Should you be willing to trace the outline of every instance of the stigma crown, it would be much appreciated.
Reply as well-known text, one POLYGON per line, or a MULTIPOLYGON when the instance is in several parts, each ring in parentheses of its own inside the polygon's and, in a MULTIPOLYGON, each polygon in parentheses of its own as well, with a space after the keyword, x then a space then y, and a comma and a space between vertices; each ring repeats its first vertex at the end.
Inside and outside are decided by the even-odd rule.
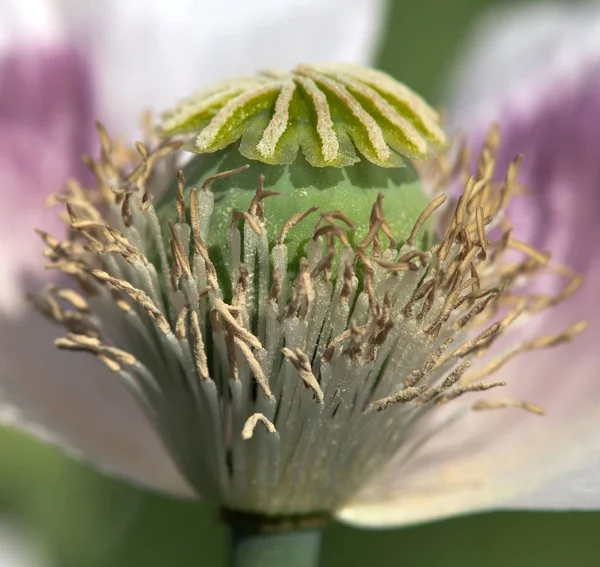
POLYGON ((263 72, 255 77, 247 77, 226 81, 188 97, 163 115, 160 130, 166 136, 193 134, 184 148, 197 154, 214 153, 240 140, 239 151, 244 157, 272 165, 293 164, 300 147, 309 165, 316 167, 346 167, 361 160, 361 156, 380 167, 399 167, 403 165, 402 156, 418 160, 433 157, 447 145, 446 137, 439 124, 439 116, 420 96, 385 73, 349 64, 318 66, 302 64, 289 73, 263 72))

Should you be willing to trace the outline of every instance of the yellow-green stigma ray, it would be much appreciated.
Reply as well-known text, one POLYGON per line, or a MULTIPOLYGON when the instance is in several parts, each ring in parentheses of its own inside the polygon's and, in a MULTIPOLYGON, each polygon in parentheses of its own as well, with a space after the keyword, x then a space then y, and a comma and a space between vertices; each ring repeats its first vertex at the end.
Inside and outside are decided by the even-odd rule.
POLYGON ((405 86, 383 73, 346 65, 316 66, 300 65, 288 74, 265 74, 252 78, 239 79, 208 90, 187 99, 174 109, 164 114, 161 129, 165 135, 194 134, 185 148, 196 153, 210 153, 241 140, 240 151, 245 157, 273 165, 292 163, 300 147, 309 164, 314 167, 341 167, 353 164, 362 156, 381 167, 397 167, 403 164, 402 155, 414 159, 426 159, 439 152, 447 143, 436 112, 422 99, 405 86))

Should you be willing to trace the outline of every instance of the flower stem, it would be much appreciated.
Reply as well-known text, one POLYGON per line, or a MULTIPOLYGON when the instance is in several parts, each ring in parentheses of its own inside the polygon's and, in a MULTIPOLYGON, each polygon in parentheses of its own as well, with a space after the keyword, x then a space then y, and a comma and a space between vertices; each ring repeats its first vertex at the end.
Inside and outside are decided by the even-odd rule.
POLYGON ((229 563, 230 567, 316 567, 318 564, 321 535, 321 529, 305 529, 274 533, 260 533, 249 531, 235 527, 231 527, 230 534, 230 556, 229 563))

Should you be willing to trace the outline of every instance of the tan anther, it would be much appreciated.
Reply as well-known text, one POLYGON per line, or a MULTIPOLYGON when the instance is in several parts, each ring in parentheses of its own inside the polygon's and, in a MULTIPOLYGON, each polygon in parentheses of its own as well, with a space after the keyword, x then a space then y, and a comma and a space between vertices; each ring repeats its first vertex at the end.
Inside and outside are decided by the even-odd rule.
POLYGON ((414 310, 418 303, 420 301, 429 294, 434 293, 437 285, 437 281, 434 277, 426 280, 415 290, 402 311, 404 316, 408 318, 412 317, 414 314, 414 310))
POLYGON ((194 253, 199 255, 203 260, 205 264, 207 278, 209 286, 216 292, 220 292, 220 288, 215 267, 210 258, 208 250, 205 244, 198 234, 194 234, 194 253))
POLYGON ((149 191, 145 191, 142 196, 141 203, 141 210, 146 213, 152 204, 152 196, 150 192, 149 191))
POLYGON ((118 253, 122 255, 124 259, 130 262, 138 261, 146 266, 150 264, 148 259, 138 248, 131 244, 127 238, 118 230, 115 228, 110 226, 106 226, 105 229, 117 245, 118 253))
POLYGON ((136 363, 136 359, 130 354, 120 349, 102 344, 99 338, 69 333, 66 337, 56 339, 54 343, 59 349, 88 352, 98 357, 112 372, 119 372, 121 369, 121 364, 132 365, 136 363))
POLYGON ((121 214, 123 222, 126 227, 130 227, 132 225, 133 219, 132 221, 131 202, 130 204, 131 193, 127 192, 124 194, 123 201, 121 207, 121 214))
POLYGON ((177 185, 176 208, 177 216, 179 224, 186 224, 186 209, 184 196, 185 182, 185 178, 182 170, 177 170, 177 185))
POLYGON ((418 232, 436 210, 447 201, 447 195, 441 194, 435 198, 432 202, 429 203, 416 220, 409 236, 406 241, 407 245, 413 246, 418 232))
POLYGON ((549 295, 535 296, 533 301, 528 310, 531 312, 537 312, 559 304, 572 295, 580 288, 584 281, 583 276, 567 266, 561 265, 550 265, 546 266, 545 271, 559 275, 568 278, 568 283, 555 295, 551 296, 549 295))
POLYGON ((494 388, 507 386, 505 381, 496 381, 494 382, 476 382, 463 386, 459 386, 439 397, 434 402, 439 405, 444 404, 466 393, 486 391, 494 388))
POLYGON ((272 304, 277 301, 281 292, 283 284, 283 277, 281 273, 278 269, 274 269, 272 275, 272 283, 270 292, 269 296, 269 300, 272 304))
POLYGON ((364 289, 367 294, 369 302, 369 308, 372 314, 376 316, 379 314, 379 307, 375 293, 373 283, 373 277, 374 271, 371 263, 365 251, 359 247, 357 251, 357 254, 360 258, 364 268, 364 275, 363 279, 364 289))
POLYGON ((112 143, 104 125, 100 121, 96 121, 95 124, 99 139, 102 152, 104 156, 110 156, 112 153, 112 143))
POLYGON ((374 361, 376 360, 379 347, 383 345, 389 335, 390 331, 394 328, 395 324, 392 320, 390 320, 387 315, 378 318, 367 343, 367 348, 365 352, 365 360, 370 361, 374 361))
POLYGON ((248 164, 235 169, 217 173, 209 177, 203 182, 202 187, 203 191, 208 191, 212 183, 217 180, 231 176, 249 169, 250 165, 248 164))
POLYGON ((343 283, 342 288, 340 292, 340 299, 345 303, 347 303, 352 289, 353 283, 354 273, 352 265, 350 263, 346 263, 345 268, 344 266, 343 283))
POLYGON ((417 370, 413 370, 409 376, 404 380, 404 388, 412 387, 416 385, 433 370, 441 365, 437 363, 447 349, 454 341, 454 337, 450 336, 443 343, 432 352, 431 352, 422 366, 417 370))
POLYGON ((365 413, 369 413, 375 411, 380 412, 397 403, 407 403, 412 401, 419 397, 428 387, 423 385, 421 386, 404 388, 392 395, 375 401, 369 404, 365 409, 365 413))
POLYGON ((174 291, 179 289, 179 282, 182 275, 183 271, 180 264, 178 259, 177 248, 175 242, 171 240, 170 247, 172 259, 172 263, 170 271, 170 277, 171 287, 174 291))
POLYGON ((364 250, 373 244, 374 248, 373 247, 374 254, 380 254, 380 247, 378 239, 378 233, 381 229, 383 225, 383 219, 378 218, 371 225, 369 230, 367 234, 359 244, 357 248, 364 250))
POLYGON ((183 307, 177 317, 175 328, 175 336, 180 340, 187 339, 187 321, 189 310, 187 307, 183 307))
POLYGON ((278 191, 264 191, 264 182, 265 176, 261 174, 259 177, 256 190, 248 209, 248 213, 252 216, 256 216, 262 224, 264 221, 264 201, 267 197, 274 196, 279 196, 283 194, 278 191))
POLYGON ((246 211, 234 211, 232 215, 232 219, 231 224, 232 228, 236 227, 239 222, 243 217, 252 230, 259 236, 263 236, 263 227, 259 223, 256 218, 246 211))
POLYGON ((256 413, 248 418, 242 430, 241 436, 243 440, 249 440, 253 436, 255 428, 258 423, 262 423, 268 432, 273 434, 277 433, 275 426, 262 413, 256 413))
POLYGON ((474 284, 476 284, 478 280, 472 277, 461 284, 459 291, 463 291, 467 287, 472 287, 471 291, 459 297, 454 305, 454 309, 457 309, 465 304, 472 306, 476 300, 484 298, 490 295, 494 296, 498 296, 502 290, 500 287, 496 287, 488 289, 481 289, 477 288, 473 289, 474 284))
POLYGON ((474 318, 485 310, 491 301, 492 301, 498 297, 499 292, 488 290, 490 293, 486 294, 483 299, 474 305, 462 316, 455 321, 452 326, 453 330, 457 331, 461 329, 471 322, 474 318))
POLYGON ((238 271, 238 275, 236 283, 232 300, 232 306, 239 307, 245 305, 246 294, 248 286, 249 277, 249 273, 247 268, 244 264, 240 264, 238 271))
POLYGON ((320 259, 316 266, 312 270, 310 275, 311 279, 315 279, 321 274, 323 274, 326 281, 330 280, 333 263, 334 258, 336 254, 335 250, 330 250, 327 254, 320 259))
POLYGON ((64 312, 57 300, 52 295, 53 288, 49 287, 44 289, 39 296, 28 296, 28 298, 34 308, 40 313, 53 322, 60 323, 64 321, 64 312))
POLYGON ((397 244, 392 231, 384 215, 382 202, 384 197, 383 193, 379 193, 375 203, 372 208, 370 220, 370 225, 379 220, 381 221, 381 230, 388 239, 390 249, 396 249, 397 244))
POLYGON ((354 320, 350 320, 348 333, 349 343, 343 351, 343 353, 349 356, 352 360, 357 361, 362 357, 363 351, 366 345, 366 339, 368 332, 368 327, 361 327, 357 326, 354 320))
POLYGON ((339 238, 342 243, 344 247, 350 247, 350 243, 347 237, 346 232, 341 226, 333 224, 329 224, 320 227, 313 232, 312 239, 317 240, 321 236, 327 235, 331 234, 339 238))
POLYGON ((290 230, 309 215, 317 210, 318 210, 318 206, 315 205, 303 212, 296 213, 289 218, 283 225, 277 239, 277 244, 283 244, 286 236, 290 230))
POLYGON ((462 357, 470 355, 483 348, 489 346, 490 341, 495 335, 501 331, 502 327, 502 322, 496 322, 481 332, 474 338, 464 343, 460 346, 448 356, 448 359, 462 357))
POLYGON ((288 305, 279 320, 295 316, 303 319, 307 316, 314 297, 314 292, 310 274, 310 267, 306 258, 301 258, 299 264, 298 273, 294 283, 292 297, 288 305))
POLYGON ((419 325, 421 325, 425 319, 425 318, 430 312, 435 302, 437 289, 434 286, 425 296, 421 305, 421 309, 419 311, 416 316, 416 320, 419 325))
POLYGON ((418 259, 422 266, 426 267, 429 262, 430 258, 430 253, 419 250, 411 250, 401 254, 398 258, 396 262, 408 263, 412 265, 415 265, 413 261, 416 259, 418 259))
POLYGON ((539 264, 543 266, 547 265, 549 260, 549 256, 545 253, 541 253, 531 246, 521 241, 517 240, 513 238, 510 238, 507 244, 509 248, 520 251, 527 255, 534 260, 539 264))
MULTIPOLYGON (((334 349, 340 344, 345 341, 349 339, 351 335, 351 330, 352 329, 348 328, 333 339, 328 343, 328 348, 334 349)), ((349 324, 351 328, 355 324, 353 320, 350 320, 349 324)))
POLYGON ((205 347, 199 322, 199 318, 196 311, 191 311, 190 316, 190 323, 192 344, 194 359, 196 365, 196 369, 201 380, 209 380, 210 378, 205 347))
POLYGON ((472 365, 472 361, 467 360, 456 367, 443 381, 439 386, 435 386, 428 389, 420 396, 417 402, 420 406, 434 399, 445 392, 457 383, 458 383, 468 368, 472 365))
POLYGON ((467 375, 463 378, 462 383, 467 384, 489 376, 498 370, 514 357, 524 352, 545 348, 552 347, 571 340, 578 334, 587 329, 587 322, 583 321, 572 326, 563 332, 555 335, 544 336, 522 343, 511 349, 506 353, 495 358, 483 367, 467 375))
POLYGON ((501 191, 500 197, 498 201, 498 211, 505 210, 511 197, 516 193, 517 188, 517 184, 516 182, 523 159, 523 155, 519 154, 508 166, 505 183, 501 191))
POLYGON ((62 299, 67 302, 77 310, 83 313, 89 313, 90 309, 87 302, 80 294, 73 290, 68 288, 57 288, 52 290, 58 298, 62 299))
POLYGON ((342 222, 347 225, 350 230, 354 230, 356 224, 339 210, 335 210, 333 211, 329 211, 321 215, 321 219, 317 225, 317 227, 320 223, 325 222, 333 223, 334 220, 338 220, 342 222))
POLYGON ((248 344, 236 336, 234 340, 236 345, 240 350, 247 362, 251 372, 258 385, 267 399, 274 399, 273 395, 270 388, 268 378, 265 374, 259 362, 254 355, 248 344))
POLYGON ((125 313, 129 313, 132 309, 131 305, 125 300, 121 299, 117 299, 116 298, 115 303, 120 310, 125 313))
POLYGON ((485 260, 487 256, 486 249, 488 242, 485 234, 484 219, 484 213, 482 207, 477 207, 476 212, 476 227, 478 238, 478 244, 480 248, 480 259, 485 260))
POLYGON ((309 358, 301 349, 296 349, 292 350, 286 347, 284 347, 281 351, 286 359, 293 364, 304 383, 304 384, 314 392, 315 398, 318 403, 323 403, 324 395, 320 386, 316 378, 311 369, 309 358))
POLYGON ((511 408, 519 408, 531 413, 542 416, 546 414, 546 410, 542 407, 533 403, 520 400, 508 399, 497 399, 495 400, 479 400, 472 405, 472 409, 475 411, 480 411, 500 409, 511 408))
POLYGON ((117 289, 126 293, 130 298, 141 306, 152 319, 156 322, 157 326, 163 333, 168 334, 171 332, 170 325, 161 311, 153 302, 147 294, 131 285, 129 282, 115 278, 102 270, 96 269, 92 269, 90 272, 95 278, 112 286, 117 289))
POLYGON ((168 221, 168 223, 172 238, 171 243, 171 249, 174 261, 180 268, 187 279, 192 279, 192 273, 188 257, 180 238, 177 229, 171 221, 168 221))
POLYGON ((477 252, 477 248, 473 248, 458 265, 455 276, 447 278, 454 281, 448 282, 451 286, 441 311, 436 319, 425 331, 428 334, 434 339, 436 339, 443 326, 447 321, 454 310, 459 297, 463 275, 465 271, 469 268, 472 261, 477 252))
POLYGON ((373 258, 373 261, 380 266, 391 272, 400 272, 419 269, 416 265, 408 262, 388 262, 381 260, 377 258, 373 258))
POLYGON ((260 349, 262 346, 258 338, 249 331, 240 325, 232 315, 226 303, 219 298, 214 298, 214 307, 222 318, 231 328, 231 332, 237 337, 247 344, 254 348, 260 349))

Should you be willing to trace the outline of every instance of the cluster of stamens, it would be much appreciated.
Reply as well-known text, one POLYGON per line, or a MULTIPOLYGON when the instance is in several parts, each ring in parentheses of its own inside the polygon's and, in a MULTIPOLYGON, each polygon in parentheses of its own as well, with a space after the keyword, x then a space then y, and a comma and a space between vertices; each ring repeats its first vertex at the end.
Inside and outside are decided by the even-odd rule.
MULTIPOLYGON (((405 243, 397 243, 386 221, 382 197, 373 204, 367 237, 352 247, 347 233, 354 227, 341 211, 302 210, 283 223, 279 235, 267 235, 262 212, 278 194, 264 189, 261 176, 249 209, 233 214, 223 278, 206 245, 214 197, 210 190, 211 178, 185 198, 183 174, 177 173, 178 143, 166 140, 151 149, 138 143, 137 154, 115 147, 101 127, 102 156, 98 162, 90 162, 98 184, 91 190, 73 182, 53 200, 66 204, 69 237, 61 242, 42 232, 49 266, 73 277, 80 291, 51 286, 35 301, 40 309, 69 332, 55 342, 59 348, 92 353, 121 378, 145 410, 180 470, 199 495, 227 508, 271 515, 329 512, 342 505, 405 446, 417 447, 424 439, 415 433, 435 408, 470 392, 479 392, 506 385, 487 378, 517 353, 566 341, 582 329, 581 323, 556 336, 544 337, 520 345, 476 368, 470 368, 518 318, 556 304, 576 289, 580 279, 565 268, 551 268, 549 257, 512 238, 504 210, 515 190, 518 160, 511 164, 504 183, 494 183, 494 145, 492 137, 480 157, 477 175, 469 177, 442 238, 429 251, 414 248, 417 233, 431 215, 446 203, 446 196, 437 196, 420 216, 405 243), (165 177, 177 175, 180 182, 173 223, 160 224, 151 193, 165 177), (519 292, 522 282, 552 269, 569 281, 557 298, 519 292), (315 230, 298 265, 287 255, 286 234, 314 218, 315 230), (521 254, 518 261, 503 260, 506 252, 521 254)), ((517 406, 540 414, 544 411, 534 404, 506 398, 478 400, 472 408, 483 409, 517 406)))

